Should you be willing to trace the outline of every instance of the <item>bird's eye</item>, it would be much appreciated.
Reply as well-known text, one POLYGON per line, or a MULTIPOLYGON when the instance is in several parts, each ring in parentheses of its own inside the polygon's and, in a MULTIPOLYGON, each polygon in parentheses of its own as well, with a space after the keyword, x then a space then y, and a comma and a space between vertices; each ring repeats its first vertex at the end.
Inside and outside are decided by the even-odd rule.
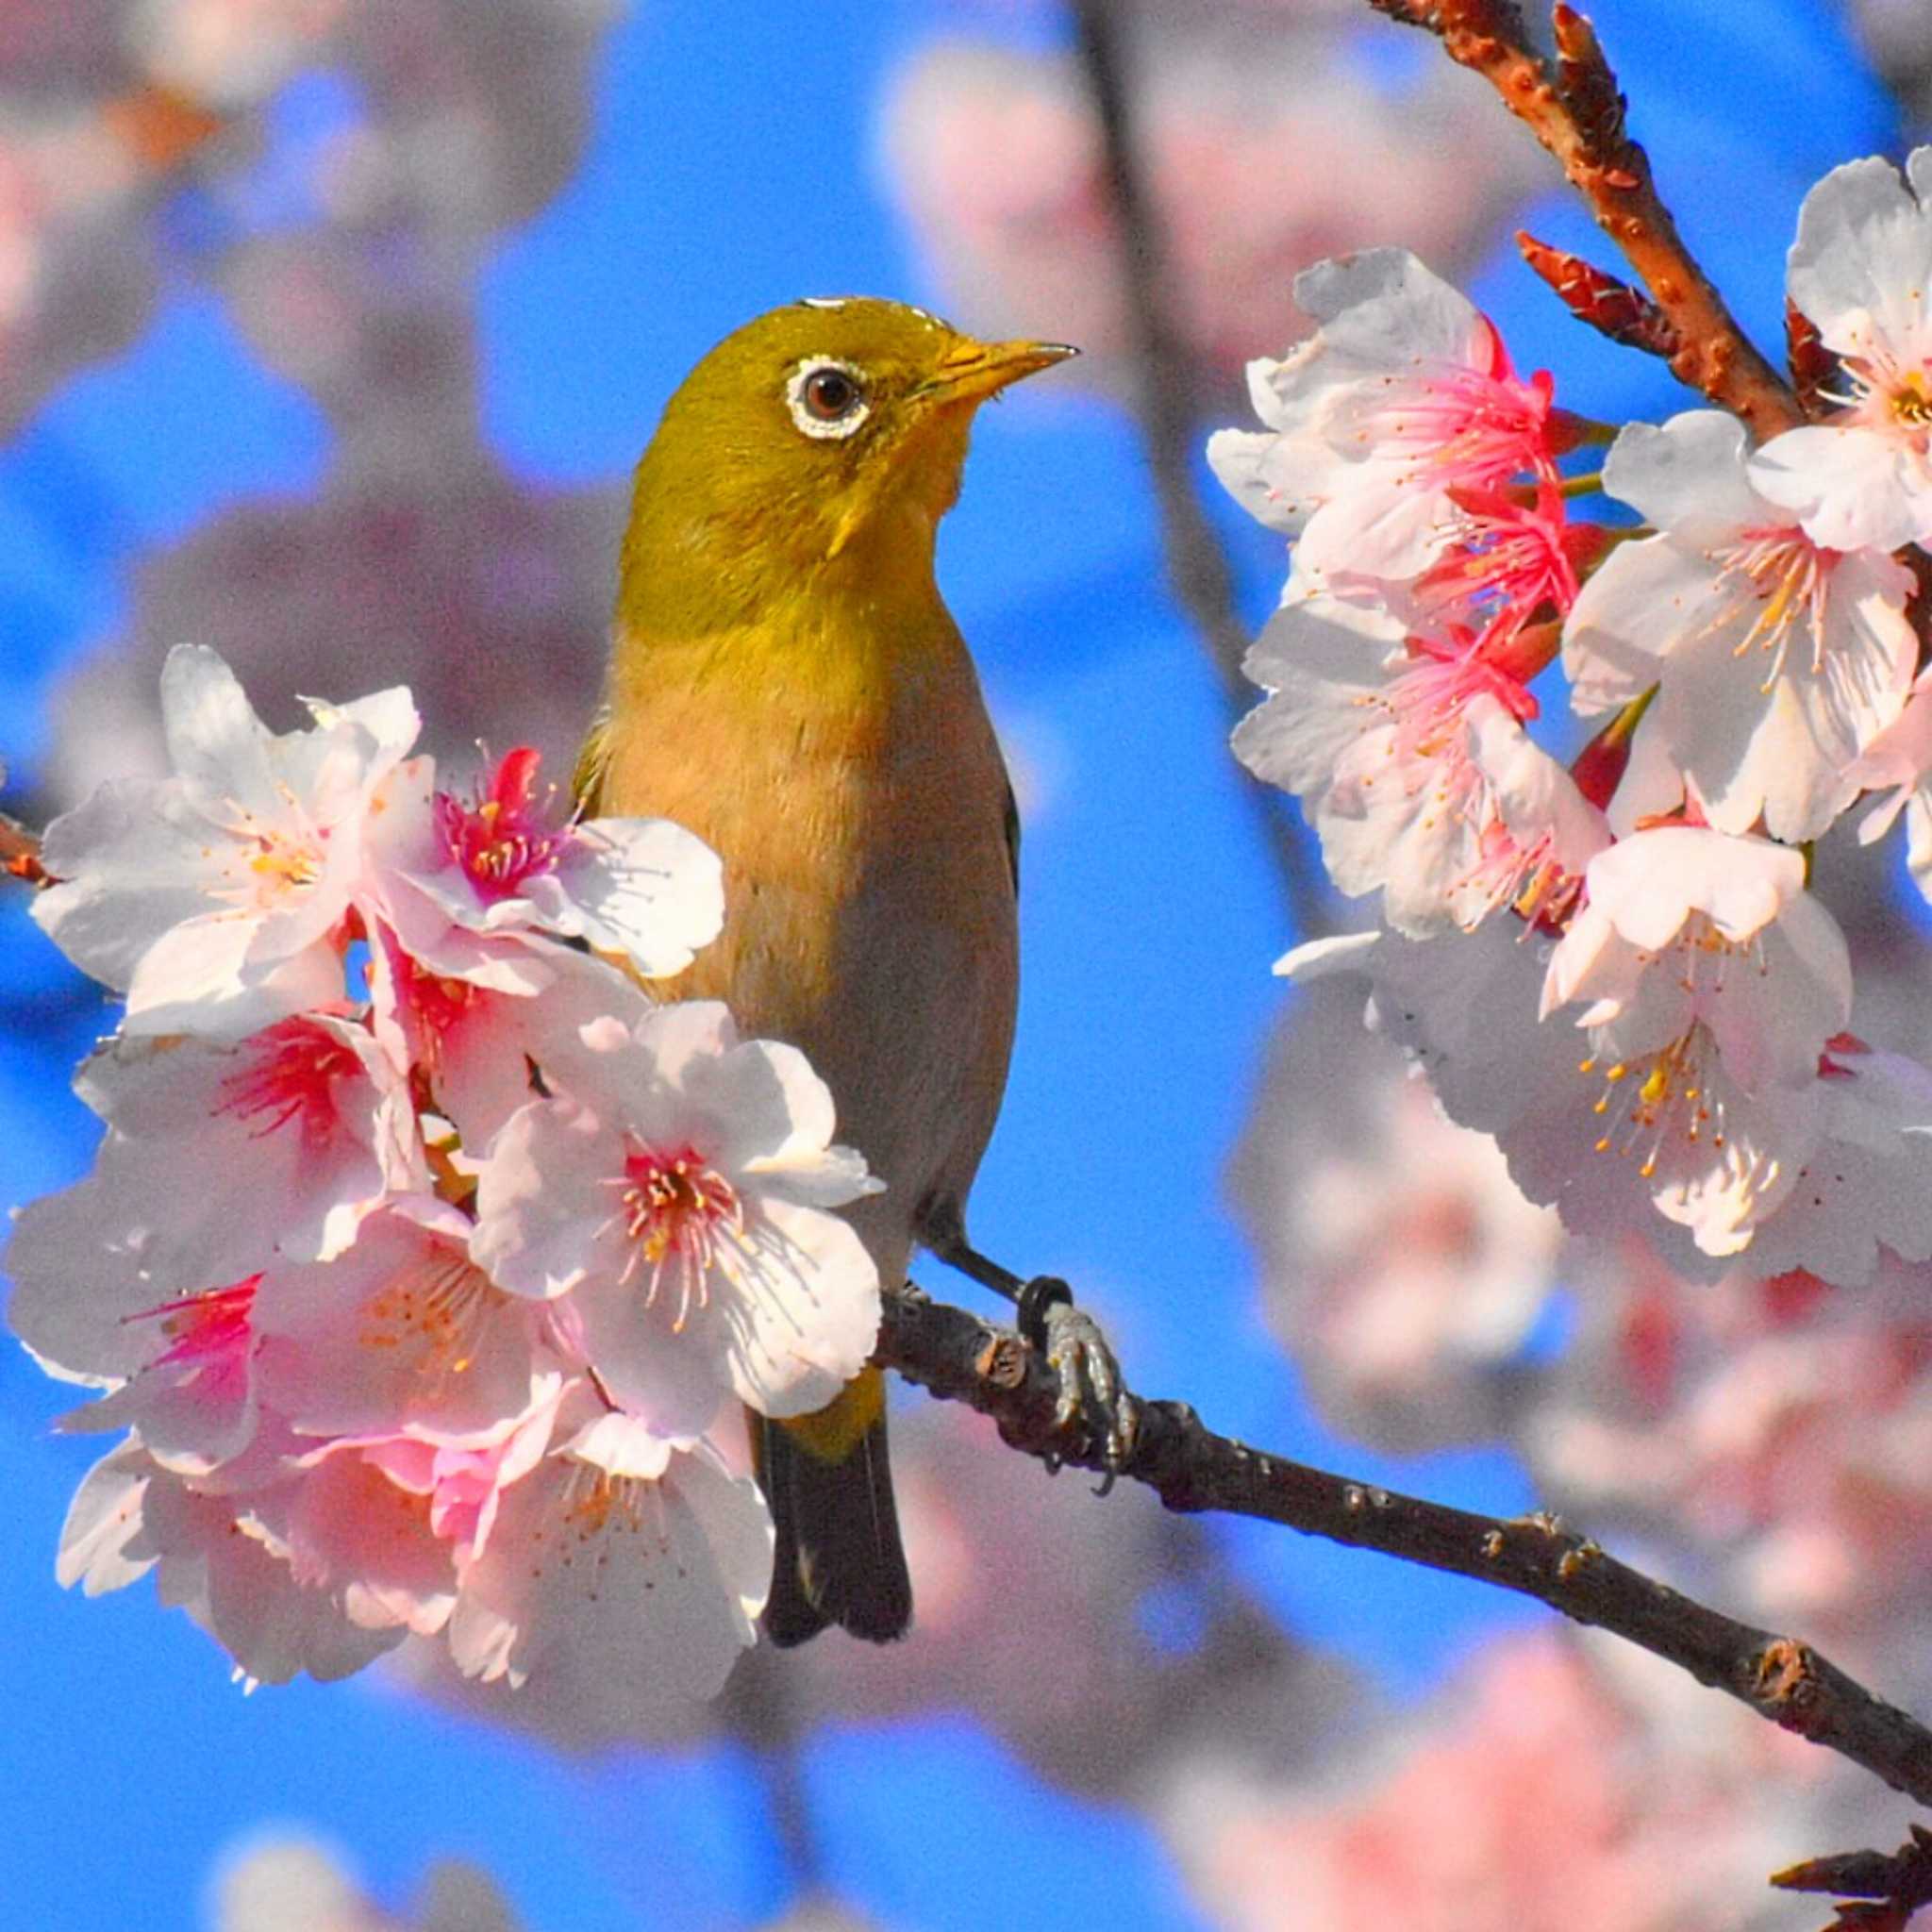
POLYGON ((862 371, 851 363, 825 357, 809 357, 799 364, 787 384, 787 400, 796 428, 816 439, 841 439, 854 433, 870 415, 867 380, 862 371))

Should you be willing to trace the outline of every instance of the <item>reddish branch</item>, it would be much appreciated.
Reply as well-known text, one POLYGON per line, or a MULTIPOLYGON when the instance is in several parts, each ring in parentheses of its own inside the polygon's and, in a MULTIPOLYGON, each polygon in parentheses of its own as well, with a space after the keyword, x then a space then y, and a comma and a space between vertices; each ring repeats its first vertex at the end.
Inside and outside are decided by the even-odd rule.
MULTIPOLYGON (((1146 1484, 1176 1512, 1218 1511, 1254 1517, 1532 1596, 1580 1624, 1602 1627, 1660 1657, 1782 1726, 1840 1754, 1921 1804, 1932 1804, 1932 1731, 1869 1691, 1806 1643, 1732 1620, 1633 1570, 1545 1513, 1505 1521, 1412 1498, 1260 1452, 1209 1430, 1185 1403, 1137 1400, 1138 1435, 1120 1475, 1146 1484)), ((908 1288, 887 1296, 877 1359, 938 1397, 963 1402, 994 1420, 1008 1444, 1041 1459, 1105 1473, 1103 1457, 1082 1424, 1058 1421, 1058 1381, 1018 1336, 908 1288)))
POLYGON ((1557 57, 1554 68, 1534 50, 1515 0, 1368 0, 1378 11, 1440 36, 1450 58, 1482 75, 1553 157, 1641 278, 1675 340, 1666 358, 1678 378, 1740 416, 1761 441, 1804 422, 1804 412, 1789 389, 1748 340, 1678 235, 1674 220, 1656 192, 1647 155, 1626 133, 1623 97, 1588 19, 1565 4, 1555 6, 1552 17, 1557 57))
POLYGON ((37 886, 47 882, 48 876, 40 862, 40 841, 39 837, 7 814, 0 813, 0 872, 37 886))

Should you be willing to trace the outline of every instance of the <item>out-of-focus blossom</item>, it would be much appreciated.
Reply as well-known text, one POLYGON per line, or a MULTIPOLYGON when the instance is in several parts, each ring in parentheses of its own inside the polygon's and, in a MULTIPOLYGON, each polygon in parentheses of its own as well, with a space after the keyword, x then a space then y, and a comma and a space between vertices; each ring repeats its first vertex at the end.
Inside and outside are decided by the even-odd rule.
POLYGON ((822 1407, 864 1363, 875 1341, 879 1315, 877 1274, 851 1224, 827 1210, 879 1190, 853 1151, 832 1144, 833 1099, 794 1047, 770 1041, 741 1042, 723 1005, 691 1002, 648 1013, 631 1031, 608 1022, 584 1031, 581 1052, 546 1065, 559 1091, 521 1110, 501 1129, 478 1173, 475 1257, 510 1292, 553 1302, 553 1318, 617 1400, 673 1435, 706 1428, 728 1392, 768 1414, 791 1415, 822 1407))
POLYGON ((1869 843, 1889 832, 1902 809, 1907 817, 1908 867, 1922 892, 1932 899, 1932 675, 1918 678, 1901 713, 1891 724, 1870 742, 1849 775, 1858 786, 1892 794, 1875 804, 1859 824, 1859 841, 1869 843))
POLYGON ((1556 474, 1550 443, 1551 383, 1545 375, 1526 383, 1516 377, 1494 325, 1406 249, 1379 249, 1319 263, 1295 278, 1295 301, 1319 324, 1314 335, 1278 362, 1259 358, 1248 368, 1251 400, 1266 426, 1261 432, 1222 429, 1209 438, 1208 458, 1224 485, 1260 521, 1297 539, 1297 571, 1407 579, 1422 575, 1441 555, 1451 492, 1490 492, 1523 473, 1551 483, 1556 474))
POLYGON ((1816 328, 1824 347, 1839 357, 1849 390, 1844 412, 1827 423, 1792 429, 1768 442, 1751 461, 1752 480, 1759 493, 1793 512, 1816 543, 1839 551, 1890 550, 1932 537, 1932 308, 1926 294, 1932 276, 1932 146, 1912 153, 1903 179, 1893 163, 1876 157, 1846 163, 1828 174, 1806 197, 1790 258, 1787 288, 1791 301, 1816 328))
POLYGON ((439 1860, 425 1874, 414 1905, 403 1915, 385 1910, 365 1894, 357 1879, 329 1847, 301 1836, 282 1832, 250 1839, 227 1851, 211 1885, 213 1932, 517 1932, 518 1923, 494 1883, 478 1868, 461 1860, 439 1860))
POLYGON ((1601 1329, 1588 1335, 1524 1433, 1533 1466, 1553 1495, 1608 1528, 1689 1540, 1706 1567, 1720 1572, 1740 1613, 1776 1626, 1801 1628, 1855 1670, 1883 1669, 1896 1687, 1924 1687, 1932 1674, 1897 1629, 1897 1605, 1917 1587, 1932 1556, 1932 1488, 1925 1476, 1932 1441, 1932 1341, 1924 1319, 1926 1267, 1886 1261, 1870 1290, 1850 1305, 1811 1277, 1740 1275, 1668 1302, 1674 1362, 1662 1384, 1601 1329))
POLYGON ((1405 1731, 1395 1724, 1342 1775, 1307 1786, 1271 1787, 1205 1771, 1178 1783, 1170 1802, 1170 1840, 1215 1923, 1259 1931, 1282 1924, 1284 1907, 1304 1932, 1343 1932, 1395 1924, 1419 1932, 1727 1932, 1741 1925, 1794 1931, 1816 1923, 1816 1907, 1764 1891, 1763 1879, 1819 1795, 1804 1746, 1701 1692, 1700 1724, 1676 1721, 1674 1673, 1643 1657, 1635 1669, 1599 1665, 1592 1649, 1544 1630, 1491 1645, 1405 1731))
POLYGON ((1661 534, 1619 544, 1581 591, 1564 631, 1563 660, 1576 708, 1587 714, 1620 709, 1657 685, 1658 697, 1643 722, 1692 784, 1709 823, 1724 832, 1747 833, 1760 818, 1773 837, 1793 842, 1818 836, 1857 792, 1854 760, 1898 718, 1915 665, 1917 641, 1906 613, 1911 573, 1885 552, 1823 549, 1752 484, 1744 427, 1728 414, 1687 411, 1659 427, 1635 424, 1624 429, 1605 466, 1605 489, 1638 508, 1661 534))
POLYGON ((1402 1454, 1490 1437, 1504 1429, 1522 1387, 1521 1353, 1556 1291, 1564 1241, 1555 1210, 1524 1201, 1492 1139, 1447 1121, 1424 1080, 1411 1078, 1367 1035, 1350 1031, 1340 989, 1311 987, 1291 1006, 1232 1169, 1234 1195, 1260 1257, 1270 1321, 1332 1426, 1402 1454))
MULTIPOLYGON (((1122 8, 1138 150, 1169 261, 1168 302, 1183 339, 1230 391, 1244 362, 1307 331, 1290 291, 1306 264, 1349 248, 1405 242, 1452 271, 1474 264, 1510 207, 1536 180, 1527 155, 1443 73, 1427 70, 1389 92, 1376 88, 1352 55, 1355 21, 1339 8, 1309 14, 1168 6, 1122 8), (1309 156, 1346 151, 1348 168, 1310 167, 1309 156)), ((1124 263, 1097 123, 1087 89, 1071 60, 956 41, 929 47, 901 73, 885 106, 883 142, 890 183, 965 323, 995 336, 1055 330, 1089 350, 1078 369, 1124 389, 1134 337, 1124 263)))

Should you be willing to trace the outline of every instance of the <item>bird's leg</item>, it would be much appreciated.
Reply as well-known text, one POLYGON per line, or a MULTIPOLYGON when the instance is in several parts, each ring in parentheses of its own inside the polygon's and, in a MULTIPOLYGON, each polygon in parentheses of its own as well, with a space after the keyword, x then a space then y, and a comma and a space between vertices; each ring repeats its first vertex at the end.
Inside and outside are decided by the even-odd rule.
POLYGON ((1042 1357, 1059 1385, 1056 1422, 1064 1428, 1080 1419, 1099 1446, 1106 1473, 1103 1492, 1124 1467, 1134 1445, 1137 1419, 1132 1399, 1125 1390, 1116 1358, 1097 1323, 1075 1306, 1070 1286, 1058 1276, 1039 1275, 1024 1279, 972 1246, 956 1206, 934 1204, 921 1218, 920 1238, 940 1260, 1015 1304, 1019 1334, 1042 1357))

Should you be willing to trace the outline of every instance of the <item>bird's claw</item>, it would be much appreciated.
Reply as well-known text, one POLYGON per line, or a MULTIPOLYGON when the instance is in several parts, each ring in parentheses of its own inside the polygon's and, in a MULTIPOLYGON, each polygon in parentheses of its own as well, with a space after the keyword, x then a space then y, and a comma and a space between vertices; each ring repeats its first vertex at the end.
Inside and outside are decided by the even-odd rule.
POLYGON ((1074 1305, 1069 1286, 1054 1276, 1036 1276, 1025 1283, 1018 1298, 1018 1325, 1023 1338, 1041 1356, 1058 1384, 1056 1426, 1065 1430, 1081 1424, 1101 1457, 1104 1495, 1125 1467, 1136 1441, 1137 1417, 1133 1398, 1125 1390, 1116 1357, 1096 1322, 1074 1305))

